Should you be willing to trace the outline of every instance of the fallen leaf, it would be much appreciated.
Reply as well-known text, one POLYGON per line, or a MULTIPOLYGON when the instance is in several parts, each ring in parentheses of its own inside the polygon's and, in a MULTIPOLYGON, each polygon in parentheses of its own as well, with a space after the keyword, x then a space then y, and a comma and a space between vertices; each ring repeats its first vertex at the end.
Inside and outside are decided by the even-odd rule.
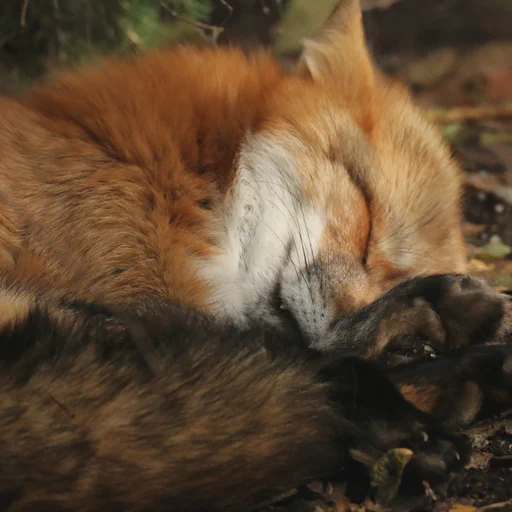
POLYGON ((404 448, 396 448, 389 451, 376 461, 371 470, 371 484, 375 492, 376 502, 385 504, 388 503, 397 495, 404 469, 414 454, 411 450, 404 448))
POLYGON ((481 434, 473 435, 469 434, 472 440, 472 444, 473 448, 477 449, 481 449, 485 447, 489 444, 488 437, 489 437, 495 433, 495 429, 489 434, 481 434))
POLYGON ((466 129, 464 124, 459 122, 455 122, 457 123, 452 123, 448 124, 444 127, 443 134, 445 139, 452 143, 460 143, 466 141, 466 135, 465 131, 466 129))
POLYGON ((450 508, 449 512, 477 512, 478 510, 477 508, 472 506, 461 504, 455 504, 450 508))
POLYGON ((494 269, 494 265, 485 263, 481 260, 474 258, 469 261, 469 271, 482 272, 488 272, 493 270, 494 269))
POLYGON ((510 290, 512 289, 512 275, 504 273, 502 274, 496 274, 489 277, 490 284, 496 288, 500 288, 502 292, 503 291, 510 290))
POLYGON ((355 509, 354 508, 348 499, 349 498, 345 498, 336 501, 333 505, 329 507, 328 512, 350 512, 355 509))
POLYGON ((480 469, 485 469, 489 466, 490 462, 493 457, 491 453, 474 450, 472 454, 470 462, 465 466, 465 469, 469 469, 473 468, 480 469))
POLYGON ((512 253, 512 248, 505 244, 499 242, 495 243, 490 243, 482 247, 475 248, 474 255, 483 258, 496 259, 500 259, 505 257, 512 253))

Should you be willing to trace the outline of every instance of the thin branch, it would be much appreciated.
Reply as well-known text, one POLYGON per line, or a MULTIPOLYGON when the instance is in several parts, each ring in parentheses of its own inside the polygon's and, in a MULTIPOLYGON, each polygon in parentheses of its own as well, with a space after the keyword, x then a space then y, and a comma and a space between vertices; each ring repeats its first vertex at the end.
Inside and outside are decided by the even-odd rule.
POLYGON ((25 28, 26 24, 26 17, 28 8, 30 1, 31 0, 24 0, 23 2, 21 14, 20 19, 20 26, 23 28, 25 28))
POLYGON ((231 14, 233 11, 233 7, 225 0, 218 0, 220 4, 224 6, 229 12, 231 14))
POLYGON ((234 10, 232 6, 225 0, 218 0, 221 5, 225 7, 228 11, 228 12, 223 21, 222 20, 222 24, 226 23, 232 15, 234 10))
POLYGON ((501 508, 510 505, 512 505, 512 499, 506 501, 492 504, 478 508, 477 510, 478 512, 482 512, 498 508, 501 508))
POLYGON ((137 48, 142 49, 146 48, 144 42, 141 38, 135 31, 130 28, 127 28, 124 23, 121 25, 123 29, 125 37, 137 48))
POLYGON ((427 115, 431 120, 442 123, 449 123, 467 121, 476 121, 494 119, 512 119, 512 102, 508 102, 500 105, 495 105, 468 107, 459 107, 447 110, 438 110, 434 109, 427 112, 427 115))
POLYGON ((211 32, 211 38, 213 43, 215 43, 220 35, 224 30, 224 28, 219 26, 212 25, 202 22, 188 18, 182 15, 175 11, 163 0, 161 0, 160 5, 173 17, 183 22, 191 25, 201 30, 202 32, 207 31, 211 32))

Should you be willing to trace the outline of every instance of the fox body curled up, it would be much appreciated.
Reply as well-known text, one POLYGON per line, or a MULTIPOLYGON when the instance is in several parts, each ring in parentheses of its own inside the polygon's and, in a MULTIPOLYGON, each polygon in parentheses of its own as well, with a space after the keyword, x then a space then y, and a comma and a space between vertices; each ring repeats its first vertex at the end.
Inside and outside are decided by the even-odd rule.
POLYGON ((470 423, 485 406, 507 403, 512 389, 512 351, 505 343, 510 326, 510 302, 483 283, 464 275, 465 258, 460 226, 458 169, 436 131, 423 120, 403 88, 382 76, 372 63, 365 45, 358 1, 342 0, 318 38, 307 42, 296 72, 286 73, 265 52, 247 56, 234 49, 180 47, 123 60, 111 60, 79 73, 64 73, 16 98, 0 100, 0 500, 4 510, 248 511, 314 478, 349 479, 392 447, 411 447, 415 454, 404 475, 410 489, 423 480, 440 481, 465 464, 468 454, 466 442, 444 429, 470 423), (439 359, 409 361, 407 354, 420 353, 425 340, 445 354, 439 359))

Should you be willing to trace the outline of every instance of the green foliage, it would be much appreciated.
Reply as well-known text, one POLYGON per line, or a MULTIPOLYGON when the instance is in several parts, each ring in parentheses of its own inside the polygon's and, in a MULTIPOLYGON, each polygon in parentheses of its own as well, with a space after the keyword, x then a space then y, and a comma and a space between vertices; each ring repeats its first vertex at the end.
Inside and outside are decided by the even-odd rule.
POLYGON ((320 28, 334 8, 338 0, 291 0, 287 8, 284 16, 277 32, 274 46, 277 52, 282 53, 298 53, 302 47, 302 40, 313 35, 320 28))
POLYGON ((211 12, 213 0, 168 0, 164 2, 157 0, 1 0, 0 15, 0 89, 4 89, 3 82, 16 82, 16 87, 33 78, 45 73, 53 66, 67 65, 89 60, 100 54, 115 51, 132 51, 154 46, 185 36, 195 29, 192 25, 179 21, 171 15, 171 11, 188 20, 206 20, 211 12))
POLYGON ((173 2, 168 2, 168 4, 181 14, 189 18, 194 19, 207 19, 211 13, 213 7, 211 1, 199 0, 176 0, 173 2))
MULTIPOLYGON (((123 7, 123 12, 119 21, 125 29, 125 33, 136 34, 144 47, 157 46, 163 42, 176 39, 188 32, 183 23, 169 15, 170 10, 189 20, 207 20, 212 10, 212 0, 179 0, 160 2, 153 0, 124 0, 120 2, 123 7)), ((125 37, 125 44, 129 44, 134 41, 132 37, 125 37)))

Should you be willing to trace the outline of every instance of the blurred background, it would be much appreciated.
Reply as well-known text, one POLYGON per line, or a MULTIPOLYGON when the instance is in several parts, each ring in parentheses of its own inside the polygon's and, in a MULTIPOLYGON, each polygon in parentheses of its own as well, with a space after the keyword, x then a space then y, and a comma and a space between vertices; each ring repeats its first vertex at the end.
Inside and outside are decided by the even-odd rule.
MULTIPOLYGON (((472 270, 485 276, 500 288, 512 289, 512 0, 361 0, 368 39, 378 63, 385 72, 405 82, 429 115, 440 125, 465 169, 466 187, 464 200, 465 218, 464 228, 471 255, 472 270)), ((82 65, 103 55, 142 52, 149 48, 184 41, 205 44, 235 44, 245 46, 266 45, 286 64, 292 64, 300 52, 301 40, 311 35, 321 26, 337 0, 0 0, 0 94, 16 94, 33 82, 61 67, 82 65)))

